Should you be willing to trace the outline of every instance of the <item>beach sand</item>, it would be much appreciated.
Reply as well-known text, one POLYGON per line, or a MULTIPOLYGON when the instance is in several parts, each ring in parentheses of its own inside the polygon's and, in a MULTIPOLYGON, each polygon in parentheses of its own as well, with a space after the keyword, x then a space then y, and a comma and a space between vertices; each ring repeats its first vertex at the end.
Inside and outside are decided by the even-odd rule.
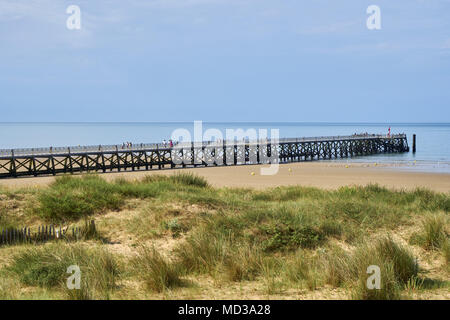
MULTIPOLYGON (((413 189, 417 187, 423 187, 440 192, 450 192, 450 174, 440 173, 427 173, 406 171, 389 164, 361 163, 352 163, 319 161, 320 162, 304 162, 285 164, 280 165, 278 173, 274 175, 266 176, 260 174, 260 168, 268 166, 250 165, 223 167, 215 167, 188 169, 166 170, 113 172, 100 175, 109 181, 121 177, 128 179, 139 179, 146 175, 157 174, 168 175, 183 172, 191 172, 204 177, 214 186, 221 187, 247 187, 260 189, 285 185, 294 185, 311 186, 328 189, 335 189, 342 186, 355 185, 366 185, 370 183, 375 183, 393 189, 413 189)), ((56 179, 52 176, 43 176, 0 180, 0 186, 12 188, 49 184, 56 179)))

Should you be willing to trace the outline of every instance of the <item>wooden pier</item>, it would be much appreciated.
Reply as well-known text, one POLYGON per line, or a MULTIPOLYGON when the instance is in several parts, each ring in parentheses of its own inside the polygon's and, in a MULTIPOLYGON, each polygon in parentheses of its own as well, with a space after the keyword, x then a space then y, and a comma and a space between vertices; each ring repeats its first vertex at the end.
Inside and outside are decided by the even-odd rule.
POLYGON ((143 144, 124 147, 120 145, 77 147, 0 150, 0 178, 6 178, 84 172, 99 172, 147 170, 158 170, 170 168, 180 168, 204 166, 233 165, 298 162, 303 161, 326 159, 334 159, 385 153, 395 153, 408 152, 409 148, 406 135, 383 135, 368 134, 364 135, 280 139, 274 143, 270 141, 234 141, 193 143, 176 145, 172 147, 160 144, 143 144))

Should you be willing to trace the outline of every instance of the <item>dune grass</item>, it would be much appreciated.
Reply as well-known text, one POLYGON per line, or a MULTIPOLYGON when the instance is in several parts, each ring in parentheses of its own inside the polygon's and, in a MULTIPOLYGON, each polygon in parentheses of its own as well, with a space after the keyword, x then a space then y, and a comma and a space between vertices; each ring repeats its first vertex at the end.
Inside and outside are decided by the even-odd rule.
POLYGON ((442 247, 442 252, 446 262, 447 268, 450 272, 450 240, 447 239, 447 241, 445 241, 442 247))
POLYGON ((413 214, 424 211, 439 211, 448 212, 450 208, 450 201, 448 196, 421 189, 412 192, 400 191, 393 191, 374 185, 363 187, 344 187, 334 191, 323 190, 305 187, 282 187, 260 191, 255 191, 236 189, 212 189, 205 179, 191 174, 179 173, 171 176, 150 175, 138 181, 119 179, 109 183, 97 175, 85 175, 81 177, 66 176, 58 177, 55 182, 48 187, 37 192, 38 205, 35 210, 41 217, 53 222, 76 220, 106 211, 122 209, 127 199, 146 199, 175 200, 202 206, 211 210, 239 210, 243 220, 261 219, 265 222, 271 220, 270 216, 279 215, 287 222, 282 226, 272 226, 267 222, 264 233, 277 235, 282 246, 302 242, 304 246, 314 246, 326 235, 334 234, 351 238, 355 236, 351 230, 338 225, 353 225, 364 228, 376 228, 388 225, 396 226, 408 220, 413 214), (303 219, 309 220, 306 231, 290 227, 303 219), (313 239, 306 239, 303 233, 314 234, 313 239))
POLYGON ((138 198, 142 199, 155 197, 163 192, 172 191, 188 186, 202 188, 208 188, 206 180, 191 174, 180 173, 169 177, 163 176, 150 176, 140 181, 131 181, 122 179, 118 179, 113 182, 107 182, 98 175, 90 174, 80 177, 67 176, 57 177, 54 183, 40 193, 38 197, 39 205, 36 210, 43 218, 55 222, 67 220, 75 220, 108 210, 118 210, 122 208, 127 198, 138 198))
POLYGON ((69 176, 58 177, 53 184, 39 195, 40 206, 36 210, 44 217, 53 221, 64 220, 73 220, 82 218, 104 210, 118 210, 123 204, 123 198, 116 190, 117 187, 94 175, 87 175, 80 178, 76 178, 69 176))
POLYGON ((161 292, 169 289, 178 287, 183 285, 183 282, 181 278, 181 270, 178 265, 173 263, 163 256, 154 248, 149 248, 145 246, 141 246, 138 250, 138 254, 131 261, 132 266, 135 273, 145 284, 148 289, 158 292, 161 292))
POLYGON ((285 264, 283 272, 283 275, 287 281, 299 286, 301 288, 306 288, 310 290, 315 290, 319 284, 323 284, 323 274, 324 272, 319 260, 318 257, 310 254, 304 250, 298 250, 285 264))
MULTIPOLYGON (((350 252, 338 247, 329 247, 319 258, 309 261, 306 256, 295 257, 295 264, 288 267, 288 276, 293 280, 299 280, 306 281, 315 285, 324 283, 336 287, 350 288, 353 299, 401 299, 401 292, 410 281, 417 278, 419 270, 419 266, 415 257, 411 252, 388 237, 383 237, 373 241, 360 243, 350 252), (381 289, 371 289, 367 288, 368 266, 375 266, 380 268, 381 289)), ((310 288, 315 287, 309 284, 310 288)))
POLYGON ((80 244, 67 244, 59 242, 41 246, 29 246, 13 256, 11 265, 6 268, 6 271, 16 275, 20 282, 28 286, 35 286, 55 289, 64 292, 69 299, 107 298, 111 291, 115 289, 117 280, 120 273, 119 263, 115 257, 103 249, 95 248, 88 248, 80 244), (78 265, 81 271, 81 290, 69 290, 66 285, 66 280, 69 276, 66 269, 72 265, 78 265))
POLYGON ((193 272, 198 273, 212 272, 218 264, 224 260, 227 246, 230 244, 230 240, 224 235, 216 235, 212 236, 205 232, 195 232, 189 237, 175 251, 176 255, 184 269, 189 273, 193 272))
MULTIPOLYGON (((34 190, 25 197, 34 203, 36 208, 23 216, 51 222, 79 223, 93 219, 99 220, 98 228, 107 228, 94 233, 85 225, 86 235, 78 245, 58 243, 20 249, 0 276, 2 286, 10 288, 15 278, 24 286, 40 288, 39 295, 46 296, 53 289, 67 299, 85 299, 108 298, 116 295, 127 297, 128 291, 121 291, 118 281, 142 283, 147 295, 172 295, 187 289, 186 282, 205 277, 221 284, 238 285, 256 283, 261 285, 265 295, 282 295, 291 289, 313 291, 329 287, 347 291, 349 299, 397 299, 405 297, 405 289, 422 288, 427 280, 419 268, 416 258, 409 249, 385 235, 402 227, 421 225, 419 232, 411 237, 410 244, 433 250, 448 263, 450 255, 448 240, 448 215, 450 208, 450 195, 419 189, 412 191, 393 191, 376 185, 345 187, 333 191, 299 186, 274 188, 260 191, 248 189, 213 188, 203 178, 190 174, 178 173, 169 176, 150 175, 140 180, 117 179, 109 182, 96 175, 87 175, 80 177, 62 176, 47 188, 34 190), (80 265, 85 275, 82 290, 65 290, 63 280, 67 278, 66 270, 68 262, 80 265), (369 290, 366 285, 367 269, 371 264, 381 267, 381 290, 369 290), (118 257, 103 249, 113 244, 131 246, 132 255, 125 257, 125 268, 120 266, 118 257), (163 252, 153 246, 154 241, 165 243, 170 240, 175 243, 163 252), (108 241, 102 238, 103 233, 109 235, 108 241)), ((0 215, 0 224, 15 224, 14 211, 8 209, 4 215, 0 215)), ((0 296, 11 297, 17 296, 15 291, 0 290, 0 296)), ((13 198, 20 199, 20 192, 15 192, 13 198)), ((11 201, 10 195, 5 195, 5 201, 11 201)))
POLYGON ((445 250, 445 246, 446 246, 449 240, 448 225, 449 227, 449 218, 444 214, 440 213, 438 214, 433 214, 426 216, 425 221, 424 221, 420 232, 413 234, 410 240, 411 243, 419 245, 429 250, 437 250, 441 249, 445 250))
POLYGON ((419 269, 418 263, 416 259, 409 250, 399 245, 389 238, 384 238, 376 241, 375 245, 369 246, 364 246, 358 249, 353 258, 353 262, 358 273, 358 282, 354 292, 354 299, 376 300, 397 299, 401 296, 400 291, 409 283, 417 277, 419 269), (367 269, 370 265, 374 265, 380 267, 381 289, 368 289, 366 281, 368 277, 367 269))

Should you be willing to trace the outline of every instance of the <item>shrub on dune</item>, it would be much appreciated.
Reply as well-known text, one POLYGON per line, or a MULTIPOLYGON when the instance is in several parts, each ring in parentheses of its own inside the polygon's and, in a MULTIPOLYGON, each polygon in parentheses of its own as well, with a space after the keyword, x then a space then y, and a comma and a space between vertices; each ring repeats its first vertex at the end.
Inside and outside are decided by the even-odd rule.
POLYGON ((120 272, 118 263, 114 256, 105 250, 96 248, 89 249, 79 244, 74 245, 70 245, 62 243, 56 243, 37 247, 29 247, 13 256, 11 265, 7 267, 8 271, 16 275, 23 284, 31 286, 37 286, 47 288, 59 288, 66 292, 69 298, 91 298, 98 297, 103 298, 108 297, 109 291, 114 290, 120 272), (67 268, 72 265, 78 265, 81 271, 81 291, 73 292, 67 288, 66 283, 68 275, 67 268))
POLYGON ((180 269, 177 265, 170 262, 164 257, 154 248, 150 248, 143 246, 139 248, 137 256, 131 260, 132 265, 134 270, 144 282, 148 289, 159 292, 182 285, 181 274, 180 269))
POLYGON ((106 209, 116 210, 119 209, 123 202, 123 197, 114 191, 111 185, 99 177, 94 175, 86 175, 81 178, 77 178, 68 176, 58 177, 54 183, 47 189, 42 192, 39 196, 40 205, 38 211, 43 217, 54 221, 70 219, 78 219, 106 209))
POLYGON ((354 252, 349 253, 339 249, 335 249, 325 257, 325 266, 327 282, 335 286, 350 285, 353 289, 353 298, 358 299, 398 299, 402 297, 400 293, 411 280, 416 278, 418 273, 418 265, 414 256, 405 248, 399 245, 390 238, 386 237, 377 240, 372 243, 365 243, 358 246, 354 252), (379 268, 381 285, 379 289, 372 289, 367 287, 367 280, 370 275, 367 272, 369 266, 375 266, 379 268))
POLYGON ((419 232, 415 233, 411 236, 410 242, 421 246, 428 250, 441 249, 448 242, 449 236, 446 229, 448 225, 448 218, 442 214, 434 215, 427 216, 422 226, 422 228, 419 232))

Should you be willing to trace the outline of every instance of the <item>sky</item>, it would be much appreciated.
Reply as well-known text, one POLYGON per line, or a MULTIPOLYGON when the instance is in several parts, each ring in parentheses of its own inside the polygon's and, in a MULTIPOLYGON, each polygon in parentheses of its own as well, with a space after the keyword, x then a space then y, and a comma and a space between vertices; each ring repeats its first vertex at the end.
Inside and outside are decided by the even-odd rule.
POLYGON ((450 122, 450 0, 306 0, 96 0, 0 0, 0 122, 44 121, 53 122, 88 122, 217 121, 371 122, 450 122), (369 30, 366 25, 368 5, 378 5, 381 12, 381 30, 369 30), (70 15, 66 11, 69 5, 78 5, 81 11, 81 30, 69 30, 65 24, 70 15))

